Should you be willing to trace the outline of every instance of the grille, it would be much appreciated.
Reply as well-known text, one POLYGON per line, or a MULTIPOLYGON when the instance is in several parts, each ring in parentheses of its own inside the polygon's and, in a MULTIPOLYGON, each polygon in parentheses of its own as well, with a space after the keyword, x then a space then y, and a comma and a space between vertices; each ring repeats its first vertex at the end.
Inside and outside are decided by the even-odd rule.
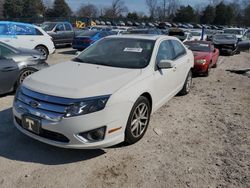
MULTIPOLYGON (((59 142, 68 143, 69 141, 69 139, 65 136, 59 133, 54 132, 46 130, 41 128, 41 130, 39 131, 41 131, 39 135, 37 134, 35 135, 37 135, 44 138, 55 141, 59 142)), ((21 128, 22 126, 22 122, 20 118, 16 117, 15 118, 15 119, 17 123, 21 128)), ((36 133, 30 132, 34 134, 36 133)), ((28 130, 27 130, 27 131, 31 132, 28 130)))
POLYGON ((59 97, 48 95, 47 95, 32 91, 24 87, 21 87, 17 92, 15 100, 15 107, 21 110, 25 112, 23 113, 27 113, 52 121, 59 121, 64 117, 67 112, 67 107, 80 100, 81 99, 72 99, 59 97))

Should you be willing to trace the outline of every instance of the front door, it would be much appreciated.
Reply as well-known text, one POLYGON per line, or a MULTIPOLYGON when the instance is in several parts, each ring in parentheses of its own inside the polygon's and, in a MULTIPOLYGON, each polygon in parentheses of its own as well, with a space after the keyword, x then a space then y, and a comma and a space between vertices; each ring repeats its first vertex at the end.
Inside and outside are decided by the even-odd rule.
POLYGON ((155 98, 155 103, 156 109, 161 106, 174 95, 177 89, 176 79, 177 75, 177 71, 175 65, 173 68, 167 69, 159 69, 157 68, 157 64, 162 60, 173 60, 174 58, 174 52, 171 44, 169 40, 165 40, 160 43, 158 51, 156 58, 156 69, 154 73, 154 79, 153 90, 155 98))
POLYGON ((13 88, 16 81, 18 77, 19 73, 19 69, 17 65, 13 60, 9 59, 5 59, 1 57, 0 58, 0 94, 3 94, 9 92, 13 88))

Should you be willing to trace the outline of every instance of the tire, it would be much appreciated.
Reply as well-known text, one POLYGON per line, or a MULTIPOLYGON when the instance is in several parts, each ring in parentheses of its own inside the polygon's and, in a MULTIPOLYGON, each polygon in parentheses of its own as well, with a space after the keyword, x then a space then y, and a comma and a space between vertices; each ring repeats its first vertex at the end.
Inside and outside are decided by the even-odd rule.
POLYGON ((148 127, 149 121, 150 121, 151 107, 149 100, 145 97, 144 96, 140 96, 135 103, 130 113, 125 131, 125 143, 131 145, 129 144, 133 144, 140 140, 144 135, 148 127))
POLYGON ((16 88, 23 82, 26 77, 34 73, 35 72, 37 72, 37 70, 33 68, 27 68, 23 70, 22 69, 21 73, 20 73, 16 83, 16 88))
POLYGON ((190 70, 186 78, 184 85, 182 89, 179 93, 179 95, 187 95, 190 91, 192 83, 192 74, 191 70, 190 70))
POLYGON ((205 77, 208 77, 209 75, 210 69, 208 68, 206 72, 204 74, 205 77))
POLYGON ((44 46, 40 45, 36 47, 35 46, 35 50, 36 50, 42 53, 42 54, 45 58, 47 60, 49 54, 48 49, 44 46))
POLYGON ((217 68, 217 62, 211 67, 213 68, 217 68))

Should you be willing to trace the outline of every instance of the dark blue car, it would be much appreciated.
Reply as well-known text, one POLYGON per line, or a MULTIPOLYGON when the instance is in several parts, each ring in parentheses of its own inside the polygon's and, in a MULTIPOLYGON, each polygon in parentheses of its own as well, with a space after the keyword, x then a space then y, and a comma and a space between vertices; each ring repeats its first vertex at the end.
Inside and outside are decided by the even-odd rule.
POLYGON ((83 50, 89 46, 102 38, 103 38, 107 36, 115 34, 114 33, 107 31, 96 31, 88 30, 90 31, 86 31, 82 32, 75 37, 73 41, 72 47, 75 49, 79 50, 79 51, 83 50))

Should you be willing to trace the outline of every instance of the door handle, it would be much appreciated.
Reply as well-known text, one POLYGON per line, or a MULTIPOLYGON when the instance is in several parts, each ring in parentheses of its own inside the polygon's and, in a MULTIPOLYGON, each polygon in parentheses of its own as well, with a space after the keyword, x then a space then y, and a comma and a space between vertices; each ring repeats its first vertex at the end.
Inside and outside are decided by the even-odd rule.
POLYGON ((7 72, 14 71, 16 69, 13 67, 6 67, 2 69, 1 68, 1 72, 7 72))
POLYGON ((10 40, 4 40, 4 42, 10 42, 10 40))
POLYGON ((33 39, 29 40, 32 42, 35 40, 33 39))
POLYGON ((173 68, 174 73, 177 69, 177 67, 173 67, 173 68))

